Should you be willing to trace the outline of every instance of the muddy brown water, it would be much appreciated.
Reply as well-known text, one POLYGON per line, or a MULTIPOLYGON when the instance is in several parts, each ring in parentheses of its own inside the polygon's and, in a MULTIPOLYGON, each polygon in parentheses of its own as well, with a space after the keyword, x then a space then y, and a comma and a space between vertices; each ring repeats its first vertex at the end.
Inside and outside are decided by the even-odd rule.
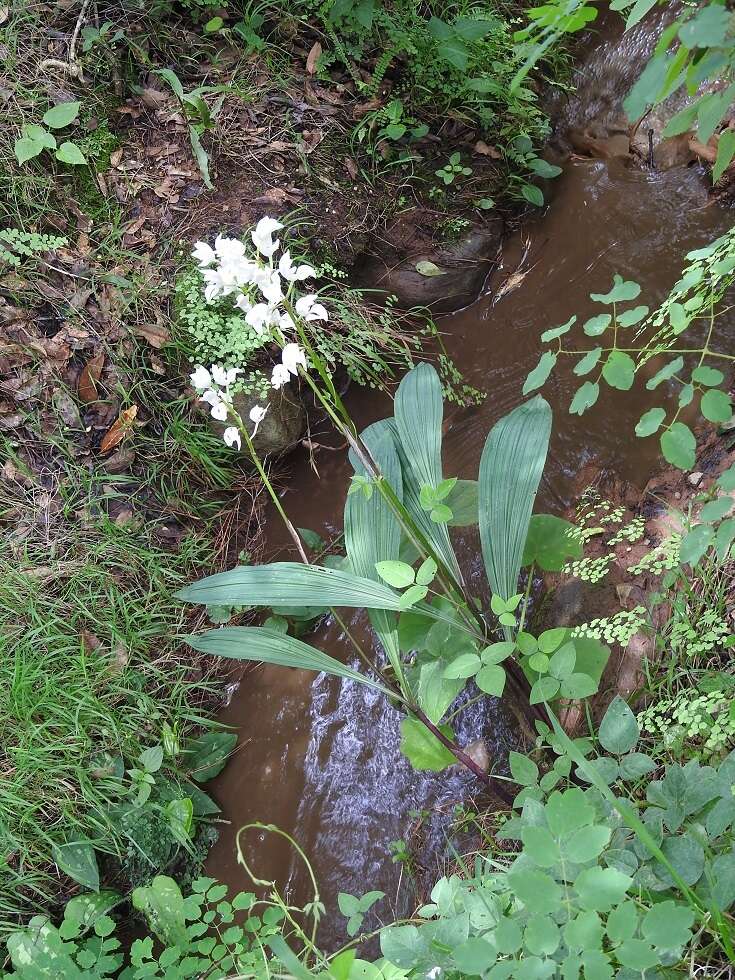
MULTIPOLYGON (((311 858, 328 914, 322 937, 328 945, 344 940, 343 921, 336 911, 336 893, 383 889, 382 918, 411 911, 415 898, 408 875, 388 857, 388 842, 409 836, 420 822, 423 860, 439 864, 450 852, 447 842, 453 805, 470 802, 478 787, 469 773, 422 774, 412 771, 398 750, 400 717, 381 695, 345 681, 267 665, 246 671, 220 719, 240 732, 240 749, 212 788, 228 821, 208 861, 208 872, 238 888, 247 884, 236 862, 234 840, 238 828, 254 820, 272 823, 293 835, 311 858)), ((539 333, 577 313, 581 321, 595 311, 589 291, 606 291, 615 272, 642 283, 641 301, 654 307, 678 277, 683 254, 723 233, 732 224, 732 213, 709 204, 702 174, 691 168, 659 173, 627 168, 621 161, 573 160, 556 183, 553 201, 544 216, 528 223, 505 243, 503 265, 489 281, 487 293, 466 309, 440 321, 447 347, 469 382, 488 394, 479 408, 445 408, 445 475, 475 478, 485 436, 493 423, 522 400, 521 385, 540 354, 539 333)), ((642 486, 659 465, 656 441, 635 438, 633 426, 649 403, 640 382, 631 392, 609 392, 581 419, 568 414, 567 407, 579 380, 565 369, 543 390, 554 410, 554 435, 536 509, 557 514, 568 504, 580 469, 597 462, 642 486)), ((305 455, 298 460, 283 502, 295 524, 331 537, 339 533, 344 496, 351 472, 345 451, 322 451, 317 455, 318 476, 305 455)), ((281 837, 250 830, 244 839, 246 856, 257 876, 275 881, 297 904, 310 898, 301 864, 281 837)), ((500 703, 489 698, 458 716, 459 744, 483 736, 501 769, 515 735, 500 703)), ((363 425, 391 412, 388 397, 374 392, 353 391, 347 403, 363 425)), ((472 580, 481 588, 481 559, 475 531, 456 534, 457 549, 472 580)), ((348 660, 354 658, 338 625, 328 622, 311 640, 333 655, 348 660)), ((288 541, 272 515, 267 529, 273 555, 289 555, 288 541)), ((349 622, 365 644, 371 641, 359 614, 349 622)), ((314 433, 313 439, 335 446, 335 435, 314 433)))

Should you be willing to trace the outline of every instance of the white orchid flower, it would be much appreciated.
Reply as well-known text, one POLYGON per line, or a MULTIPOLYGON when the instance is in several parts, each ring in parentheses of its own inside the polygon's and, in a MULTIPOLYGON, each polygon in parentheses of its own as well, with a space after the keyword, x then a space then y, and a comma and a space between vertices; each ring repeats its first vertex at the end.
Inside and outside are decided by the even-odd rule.
POLYGON ((279 274, 277 270, 264 269, 258 272, 255 278, 255 282, 267 302, 271 304, 275 304, 279 302, 283 296, 279 274))
POLYGON ((219 365, 213 365, 211 369, 212 378, 215 384, 223 388, 229 388, 234 382, 239 374, 243 373, 243 369, 235 368, 226 369, 219 365))
POLYGON ((310 278, 316 277, 316 272, 310 265, 302 264, 297 267, 293 263, 290 256, 290 251, 285 251, 279 260, 278 269, 281 275, 290 282, 301 281, 310 278))
POLYGON ((211 416, 218 421, 225 421, 228 416, 228 405, 225 401, 221 400, 212 406, 211 411, 211 416))
POLYGON ((328 312, 322 304, 318 303, 316 294, 307 294, 296 301, 295 307, 297 314, 307 321, 322 320, 328 320, 328 312))
POLYGON ((241 449, 241 437, 238 429, 234 426, 228 426, 223 433, 223 439, 226 445, 231 448, 235 445, 238 450, 241 449))
POLYGON ((304 350, 300 348, 298 344, 294 343, 290 343, 285 345, 282 352, 282 364, 292 375, 298 375, 298 366, 301 365, 306 369, 306 359, 304 350))
POLYGON ((210 302, 215 299, 224 294, 224 288, 222 275, 219 269, 203 269, 202 274, 205 284, 204 293, 206 301, 210 302))
POLYGON ((287 312, 282 312, 279 317, 279 325, 281 330, 284 331, 295 329, 295 324, 291 315, 287 312))
POLYGON ((273 233, 285 227, 275 219, 268 217, 261 218, 255 228, 251 233, 252 240, 255 246, 261 254, 268 258, 270 258, 278 248, 280 243, 279 240, 273 241, 272 238, 273 233))
POLYGON ((253 438, 257 434, 258 428, 260 424, 263 420, 268 410, 268 406, 263 407, 263 406, 256 405, 249 411, 249 418, 254 424, 254 428, 252 434, 253 438))
POLYGON ((248 313, 252 309, 253 305, 250 299, 244 293, 240 293, 235 300, 235 307, 242 311, 244 313, 248 313))
POLYGON ((245 260, 246 249, 244 243, 237 239, 218 235, 215 241, 214 251, 221 262, 236 264, 245 260))
POLYGON ((205 242, 200 241, 196 243, 191 255, 197 262, 202 269, 214 263, 217 257, 215 252, 210 245, 205 242))
POLYGON ((278 322, 278 311, 268 304, 262 303, 258 303, 253 306, 251 310, 247 313, 245 318, 247 323, 252 327, 260 337, 265 333, 267 327, 278 322))
POLYGON ((203 392, 199 400, 206 402, 213 407, 221 403, 222 399, 218 390, 211 389, 203 392))
POLYGON ((211 369, 212 378, 215 384, 221 387, 227 387, 227 370, 220 365, 213 365, 211 369))
POLYGON ((193 387, 198 391, 203 391, 211 386, 212 381, 210 373, 204 366, 198 366, 190 376, 190 380, 193 387))
POLYGON ((271 379, 271 384, 273 388, 277 390, 281 388, 286 384, 290 382, 291 375, 287 367, 282 364, 276 364, 273 369, 271 379))

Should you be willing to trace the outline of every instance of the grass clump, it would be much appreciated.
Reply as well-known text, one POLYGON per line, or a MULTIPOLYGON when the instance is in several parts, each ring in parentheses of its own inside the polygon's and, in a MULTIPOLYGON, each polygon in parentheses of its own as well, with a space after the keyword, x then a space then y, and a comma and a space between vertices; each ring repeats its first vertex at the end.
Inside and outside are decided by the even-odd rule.
POLYGON ((189 535, 174 556, 148 538, 102 517, 48 545, 39 537, 18 547, 18 561, 0 570, 0 760, 0 851, 5 859, 0 884, 0 933, 16 924, 29 907, 48 910, 81 879, 63 858, 65 848, 81 842, 91 846, 104 879, 140 883, 171 863, 180 852, 194 854, 195 820, 190 821, 186 837, 176 838, 167 808, 170 799, 193 799, 204 816, 204 794, 190 782, 185 740, 204 719, 197 708, 210 688, 177 653, 174 635, 181 625, 181 612, 171 593, 197 568, 212 559, 206 537, 189 535), (133 772, 143 753, 160 747, 163 753, 149 798, 137 806, 130 792, 137 787, 133 772))

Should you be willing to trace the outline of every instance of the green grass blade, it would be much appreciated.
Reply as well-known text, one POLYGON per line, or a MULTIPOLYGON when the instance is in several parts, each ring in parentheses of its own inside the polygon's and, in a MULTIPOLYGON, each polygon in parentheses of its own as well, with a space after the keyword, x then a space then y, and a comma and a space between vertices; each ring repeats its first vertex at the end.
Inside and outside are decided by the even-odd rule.
POLYGON ((223 627, 199 635, 186 637, 187 644, 196 650, 211 655, 215 655, 237 660, 259 662, 329 674, 358 682, 394 698, 395 694, 379 683, 351 668, 325 653, 293 637, 261 627, 223 627))
POLYGON ((492 592, 506 599, 516 593, 525 543, 536 494, 546 459, 551 429, 552 413, 549 405, 541 396, 536 396, 501 419, 489 433, 482 454, 479 473, 479 524, 483 557, 492 592))
MULTIPOLYGON (((398 521, 382 494, 374 490, 369 499, 360 491, 347 495, 344 514, 344 529, 347 554, 355 574, 376 581, 380 581, 375 566, 378 561, 398 559, 401 539, 401 529, 398 521)), ((403 491, 400 461, 387 422, 379 422, 370 426, 361 434, 361 438, 384 477, 390 484, 399 500, 403 500, 403 491)), ((406 692, 398 638, 396 615, 385 609, 370 609, 368 613, 372 625, 381 642, 401 687, 406 692)), ((368 473, 353 453, 350 453, 350 460, 356 473, 366 477, 368 473)))
POLYGON ((403 472, 404 505, 420 530, 458 582, 462 581, 459 566, 450 541, 447 525, 435 523, 421 506, 419 496, 422 485, 436 487, 443 480, 441 455, 443 404, 440 380, 436 370, 424 361, 405 375, 396 393, 392 425, 403 472))
POLYGON ((340 570, 291 562, 275 562, 265 565, 240 567, 205 578, 177 593, 177 598, 194 603, 232 605, 275 606, 328 606, 394 610, 400 610, 399 594, 384 584, 340 570))

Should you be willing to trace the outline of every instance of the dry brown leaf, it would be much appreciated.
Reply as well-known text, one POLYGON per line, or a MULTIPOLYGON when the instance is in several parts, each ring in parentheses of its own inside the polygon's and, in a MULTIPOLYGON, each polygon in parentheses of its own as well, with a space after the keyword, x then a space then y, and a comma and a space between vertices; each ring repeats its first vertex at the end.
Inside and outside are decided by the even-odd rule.
POLYGON ((496 147, 488 145, 485 141, 480 140, 475 143, 474 152, 478 154, 488 156, 494 159, 502 159, 502 154, 496 147))
POLYGON ((345 168, 349 175, 353 180, 357 178, 358 174, 358 168, 356 163, 354 159, 347 155, 344 159, 344 164, 345 168))
POLYGON ((262 204, 282 205, 289 200, 289 194, 283 188, 273 187, 268 189, 261 195, 254 199, 253 203, 262 204))
POLYGON ((96 635, 85 629, 81 631, 80 638, 81 642, 84 649, 85 653, 89 654, 100 648, 102 644, 100 640, 96 635))
POLYGON ((138 409, 136 405, 134 405, 122 411, 115 422, 102 439, 100 445, 100 452, 104 454, 110 451, 120 444, 123 439, 132 428, 138 409))
POLYGON ((101 352, 89 360, 83 368, 78 381, 78 394, 80 399, 85 403, 90 403, 97 400, 97 384, 100 379, 104 365, 105 357, 104 353, 101 352))
POLYGON ((315 73, 318 60, 322 53, 322 45, 317 40, 312 47, 308 55, 306 63, 306 70, 309 75, 313 75, 315 73))
POLYGON ((144 324, 136 328, 135 334, 142 337, 155 349, 160 349, 168 343, 170 339, 170 331, 164 326, 160 324, 144 324))

